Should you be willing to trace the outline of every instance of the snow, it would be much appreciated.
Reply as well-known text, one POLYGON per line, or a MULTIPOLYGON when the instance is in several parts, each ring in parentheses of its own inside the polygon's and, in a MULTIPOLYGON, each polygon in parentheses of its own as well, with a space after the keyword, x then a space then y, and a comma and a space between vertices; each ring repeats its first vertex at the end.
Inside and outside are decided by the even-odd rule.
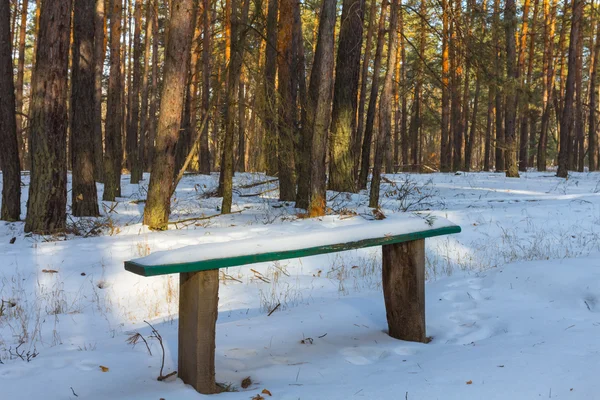
POLYGON ((292 223, 278 226, 272 229, 249 230, 246 237, 224 242, 187 246, 176 250, 156 252, 148 256, 134 260, 138 264, 146 266, 189 263, 214 259, 307 249, 322 246, 327 246, 408 234, 431 232, 442 228, 456 226, 448 220, 441 218, 426 220, 416 215, 394 214, 389 218, 367 222, 360 217, 343 220, 336 220, 325 223, 314 223, 310 224, 292 223))
MULTIPOLYGON (((163 251, 265 237, 267 242, 293 234, 311 236, 317 228, 346 229, 364 224, 387 224, 420 211, 414 221, 446 219, 462 227, 460 234, 427 239, 427 333, 434 339, 428 345, 393 340, 384 332, 387 328, 380 278, 380 250, 372 248, 285 261, 221 270, 221 279, 216 358, 217 381, 232 385, 237 391, 213 396, 220 399, 249 399, 267 388, 275 399, 530 399, 534 398, 591 399, 598 397, 600 361, 600 173, 572 173, 567 181, 551 174, 530 172, 515 180, 493 173, 410 175, 385 175, 394 185, 383 182, 381 197, 385 221, 373 221, 366 194, 350 195, 330 192, 328 206, 343 217, 331 215, 317 220, 298 219, 292 205, 278 202, 275 182, 242 190, 243 185, 269 179, 260 173, 235 175, 234 215, 176 223, 166 232, 150 232, 140 224, 143 204, 148 181, 133 186, 123 176, 123 198, 115 205, 104 203, 102 219, 71 219, 69 225, 88 237, 72 235, 49 237, 23 235, 23 223, 0 223, 0 299, 4 301, 0 319, 0 399, 196 399, 205 398, 178 379, 157 382, 162 352, 145 319, 161 333, 165 347, 165 374, 177 369, 177 329, 178 279, 177 275, 144 278, 125 271, 122 262, 163 251), (133 347, 125 341, 135 331, 147 338, 152 356, 142 342, 133 347), (14 355, 18 351, 38 353, 29 363, 14 355), (254 383, 242 390, 240 382, 249 375, 254 383)), ((209 196, 219 180, 215 173, 209 177, 190 174, 183 179, 172 202, 172 221, 219 214, 220 199, 209 196)), ((24 175, 23 211, 27 200, 28 176, 24 175)))

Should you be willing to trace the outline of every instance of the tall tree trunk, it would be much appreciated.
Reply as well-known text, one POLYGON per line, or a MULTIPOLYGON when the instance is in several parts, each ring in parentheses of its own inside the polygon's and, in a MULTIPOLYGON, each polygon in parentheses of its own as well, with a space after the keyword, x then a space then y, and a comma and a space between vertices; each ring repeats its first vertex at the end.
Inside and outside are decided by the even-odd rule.
POLYGON ((409 146, 408 129, 407 125, 408 123, 408 111, 407 100, 408 96, 407 83, 407 67, 405 43, 406 41, 404 37, 404 9, 401 7, 398 12, 399 12, 398 20, 400 36, 400 55, 401 59, 400 78, 402 90, 401 101, 401 108, 400 131, 402 152, 402 164, 405 165, 409 164, 408 150, 409 146))
POLYGON ((28 0, 22 0, 21 17, 19 32, 18 60, 16 86, 16 132, 19 149, 20 164, 26 169, 28 165, 27 158, 25 154, 26 147, 25 146, 26 140, 24 139, 23 108, 24 73, 25 59, 25 52, 27 25, 28 5, 28 0))
POLYGON ((90 145, 94 139, 95 74, 94 53, 94 26, 95 0, 74 0, 73 25, 73 52, 71 88, 71 101, 72 123, 71 127, 72 189, 72 214, 79 217, 99 215, 97 192, 94 176, 94 147, 90 145))
POLYGON ((152 75, 150 89, 150 101, 148 115, 148 138, 146 142, 146 159, 145 164, 149 170, 150 169, 154 159, 155 140, 158 121, 156 115, 159 97, 158 88, 158 73, 159 48, 158 44, 159 40, 158 35, 158 13, 157 2, 156 0, 152 0, 151 3, 154 10, 152 18, 153 31, 155 32, 152 44, 152 75))
POLYGON ((364 131, 365 107, 367 92, 367 85, 369 68, 371 57, 371 51, 374 33, 377 1, 371 0, 371 3, 369 11, 369 18, 366 43, 361 73, 360 93, 360 97, 358 105, 358 110, 356 135, 353 140, 352 151, 354 166, 353 175, 356 182, 360 165, 361 145, 364 131))
POLYGON ((32 101, 30 109, 30 125, 32 164, 25 232, 48 234, 64 230, 66 225, 67 167, 66 156, 67 115, 69 38, 71 22, 71 1, 67 0, 43 1, 40 19, 36 60, 32 78, 32 101))
POLYGON ((103 201, 115 201, 115 198, 121 196, 121 187, 120 182, 123 152, 122 149, 122 126, 123 120, 122 113, 122 95, 123 89, 121 75, 121 17, 122 13, 120 0, 111 0, 110 25, 110 68, 109 75, 105 132, 105 153, 104 186, 103 201))
POLYGON ((264 72, 264 103, 263 118, 265 134, 264 147, 264 152, 266 171, 267 175, 271 176, 275 176, 278 170, 277 147, 278 136, 276 116, 277 114, 277 105, 275 87, 277 68, 277 45, 278 37, 277 21, 279 0, 268 0, 265 59, 264 72))
POLYGON ((577 47, 578 43, 584 4, 582 0, 573 0, 572 6, 573 10, 571 24, 570 40, 568 58, 568 68, 565 92, 565 97, 560 124, 560 142, 559 159, 557 177, 567 178, 569 165, 569 148, 568 144, 569 138, 569 133, 572 129, 574 121, 573 111, 575 91, 577 60, 577 47))
POLYGON ((364 0, 344 0, 342 11, 336 67, 330 139, 329 147, 330 161, 329 188, 334 191, 355 192, 356 188, 353 170, 352 140, 356 135, 356 129, 357 97, 359 80, 364 10, 364 0))
POLYGON ((209 129, 210 101, 210 86, 211 66, 210 61, 211 39, 210 0, 203 0, 203 37, 202 60, 202 80, 203 84, 202 91, 202 120, 206 120, 203 130, 200 134, 202 135, 200 141, 200 164, 199 169, 201 174, 210 175, 209 129))
POLYGON ((506 0, 504 15, 506 30, 506 55, 507 75, 505 99, 506 99, 505 113, 505 117, 506 175, 508 177, 519 177, 517 158, 517 147, 516 134, 518 97, 517 88, 518 73, 516 47, 516 28, 517 24, 515 0, 506 0))
POLYGON ((504 143, 503 108, 503 92, 500 84, 503 79, 503 71, 501 58, 500 23, 500 0, 494 0, 492 30, 492 39, 494 48, 495 80, 495 129, 496 135, 495 158, 495 171, 500 172, 505 170, 504 143))
POLYGON ((302 180, 308 179, 310 183, 308 198, 300 198, 300 190, 298 196, 297 207, 307 208, 310 217, 326 215, 326 164, 327 138, 331 117, 330 107, 332 94, 333 80, 334 45, 334 33, 336 18, 336 0, 324 0, 320 15, 318 37, 308 93, 306 123, 303 128, 302 137, 311 153, 303 154, 305 165, 310 166, 305 171, 306 175, 298 178, 302 180))
POLYGON ((193 34, 195 18, 195 0, 174 0, 171 17, 168 23, 170 34, 167 39, 161 100, 155 150, 146 206, 144 212, 144 224, 153 229, 166 229, 170 210, 170 199, 173 183, 175 156, 175 149, 178 138, 182 115, 185 89, 188 73, 191 43, 193 34))
POLYGON ((441 137, 440 160, 440 170, 447 173, 451 168, 451 147, 449 135, 450 109, 450 97, 449 93, 450 85, 449 46, 449 13, 448 0, 442 0, 442 76, 442 100, 441 123, 441 137))
POLYGON ((238 91, 238 142, 236 170, 240 172, 246 172, 246 103, 246 86, 242 76, 240 80, 238 91))
POLYGON ((294 0, 282 0, 280 3, 278 41, 278 97, 279 101, 278 108, 278 164, 280 195, 280 201, 294 201, 296 197, 296 176, 295 171, 296 167, 294 141, 296 130, 295 122, 296 108, 297 77, 293 68, 295 54, 294 53, 293 33, 294 15, 294 0))
POLYGON ((19 148, 17 140, 17 125, 15 117, 15 95, 13 75, 12 52, 10 22, 10 7, 9 0, 0 0, 0 141, 3 147, 0 153, 0 168, 2 172, 2 198, 0 214, 0 219, 7 221, 18 221, 20 217, 20 199, 21 195, 20 178, 19 148))
MULTIPOLYGON (((532 95, 533 83, 533 71, 535 56, 535 40, 537 32, 536 27, 538 15, 538 10, 539 0, 534 0, 534 4, 529 45, 529 50, 527 70, 525 77, 525 81, 521 84, 522 89, 521 96, 525 98, 525 103, 522 108, 520 132, 520 141, 519 170, 526 171, 528 167, 533 165, 533 146, 530 145, 535 142, 535 135, 534 131, 529 131, 530 124, 530 117, 533 112, 530 107, 532 95)), ((526 38, 522 42, 522 46, 526 47, 526 38)), ((524 66, 520 73, 525 75, 524 66)), ((523 49, 523 55, 525 50, 523 49)))
POLYGON ((495 83, 490 83, 488 91, 488 104, 486 122, 486 128, 484 148, 483 167, 483 171, 490 171, 492 167, 491 159, 492 137, 492 129, 494 117, 494 104, 496 95, 495 92, 495 83))
POLYGON ((590 107, 589 120, 589 171, 594 171, 598 170, 599 149, 597 132, 598 128, 598 124, 597 113, 598 105, 597 101, 599 80, 598 75, 600 52, 600 18, 596 18, 596 37, 593 52, 593 56, 591 82, 589 96, 589 109, 590 107))
MULTIPOLYGON (((459 171, 462 167, 462 151, 464 127, 464 123, 462 109, 462 98, 461 93, 462 81, 464 73, 462 52, 461 47, 461 40, 459 36, 459 31, 460 27, 458 24, 460 20, 462 4, 455 0, 453 13, 452 36, 450 46, 450 68, 453 72, 451 82, 451 121, 453 142, 452 145, 452 171, 459 171)), ((420 108, 420 102, 414 105, 420 108)), ((417 92, 415 89, 415 99, 417 99, 417 92)))
POLYGON ((381 175, 384 153, 391 137, 391 124, 392 110, 391 106, 392 100, 392 91, 394 68, 396 63, 398 30, 397 28, 399 0, 391 0, 388 47, 387 67, 380 100, 379 113, 379 128, 375 147, 376 147, 373 171, 370 189, 369 206, 375 208, 379 206, 379 198, 381 175))
POLYGON ((142 76, 141 95, 140 123, 138 151, 137 158, 141 168, 141 175, 146 169, 146 149, 148 140, 149 118, 148 110, 149 98, 151 96, 149 80, 150 80, 150 70, 151 45, 154 33, 153 26, 153 22, 154 5, 150 1, 146 6, 146 20, 144 44, 144 67, 142 76))
POLYGON ((94 130, 93 138, 94 158, 94 177, 97 182, 104 182, 103 140, 102 117, 102 87, 104 64, 106 51, 105 30, 106 25, 105 10, 105 0, 96 0, 94 18, 94 109, 93 114, 94 118, 93 122, 94 130))
POLYGON ((547 153, 548 132, 550 123, 550 114, 553 97, 554 75, 553 53, 554 43, 553 37, 555 32, 556 10, 556 0, 552 0, 552 5, 549 0, 543 0, 544 16, 544 41, 543 68, 542 78, 543 82, 542 89, 542 115, 540 135, 538 144, 537 161, 537 167, 538 171, 546 171, 547 163, 546 159, 547 153))
POLYGON ((368 107, 364 134, 361 153, 361 163, 358 181, 358 189, 366 189, 370 166, 371 144, 372 146, 373 132, 379 87, 381 62, 386 33, 385 26, 386 17, 389 0, 384 0, 381 7, 378 29, 378 34, 376 50, 374 61, 371 90, 368 107))
POLYGON ((245 29, 250 0, 245 0, 241 11, 239 5, 239 0, 231 0, 231 37, 230 41, 231 45, 231 57, 228 70, 227 87, 225 94, 225 109, 224 116, 226 127, 223 146, 223 153, 221 171, 222 191, 223 197, 221 210, 222 214, 227 214, 231 212, 233 191, 234 153, 235 121, 235 104, 237 92, 239 85, 243 61, 244 41, 245 35, 240 27, 245 29))
POLYGON ((142 76, 142 68, 141 64, 142 50, 141 36, 142 14, 142 0, 135 0, 134 21, 135 24, 133 36, 133 57, 130 68, 132 71, 132 86, 130 87, 129 124, 127 128, 128 158, 131 174, 131 184, 137 184, 141 180, 143 169, 142 164, 138 158, 139 152, 138 146, 140 135, 140 87, 142 76))
MULTIPOLYGON (((517 61, 518 91, 517 98, 518 102, 519 123, 518 123, 520 135, 518 161, 518 170, 525 172, 527 168, 528 125, 527 118, 529 102, 528 96, 528 92, 525 86, 526 82, 525 69, 525 58, 529 25, 529 20, 530 0, 525 0, 523 7, 523 17, 522 26, 519 37, 517 61)), ((533 23, 535 23, 535 10, 534 12, 533 23)), ((532 29, 532 36, 534 33, 534 29, 532 29)))
POLYGON ((574 140, 575 144, 574 151, 574 168, 576 168, 578 172, 584 172, 584 159, 585 155, 584 148, 584 142, 585 138, 584 131, 584 124, 583 95, 583 59, 584 29, 583 27, 579 29, 577 41, 577 53, 575 69, 575 83, 576 87, 575 106, 575 111, 574 140))

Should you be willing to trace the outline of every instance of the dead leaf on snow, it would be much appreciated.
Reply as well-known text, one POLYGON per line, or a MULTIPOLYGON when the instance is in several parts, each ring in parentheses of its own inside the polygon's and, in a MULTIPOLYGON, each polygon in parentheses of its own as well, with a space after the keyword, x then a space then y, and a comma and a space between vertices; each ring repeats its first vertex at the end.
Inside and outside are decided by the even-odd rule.
POLYGON ((272 396, 271 392, 269 390, 265 389, 263 389, 261 393, 261 394, 265 394, 269 396, 272 396))
POLYGON ((99 366, 102 372, 108 372, 109 370, 109 368, 105 366, 99 365, 101 366, 99 366))
POLYGON ((250 376, 249 376, 245 378, 244 378, 241 383, 241 387, 244 389, 248 388, 252 383, 250 376))

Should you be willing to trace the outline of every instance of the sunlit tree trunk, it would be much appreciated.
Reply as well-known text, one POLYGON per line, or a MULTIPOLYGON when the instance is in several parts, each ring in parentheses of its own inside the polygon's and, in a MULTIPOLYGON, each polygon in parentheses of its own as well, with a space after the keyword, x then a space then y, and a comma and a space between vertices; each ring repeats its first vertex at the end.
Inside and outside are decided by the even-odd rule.
POLYGON ((306 122, 302 132, 305 147, 310 144, 310 153, 302 155, 310 168, 305 169, 306 175, 298 179, 308 179, 310 183, 309 187, 308 198, 302 198, 298 195, 297 207, 306 208, 310 216, 318 216, 325 215, 326 209, 326 164, 327 138, 331 117, 330 108, 333 84, 334 38, 334 33, 336 17, 336 0, 323 0, 320 16, 318 38, 308 92, 306 122))
POLYGON ((94 146, 90 146, 94 138, 95 75, 94 52, 94 24, 95 0, 74 0, 73 25, 73 53, 71 87, 71 106, 72 120, 71 130, 72 188, 72 215, 77 216, 95 216, 99 215, 97 192, 94 176, 94 146))
POLYGON ((200 162, 199 169, 201 174, 210 175, 210 162, 209 139, 209 126, 210 104, 210 88, 211 66, 210 56, 211 44, 211 32, 210 9, 210 0, 203 0, 203 32, 202 63, 202 120, 206 120, 203 130, 200 134, 202 135, 200 141, 200 162))
POLYGON ((356 190, 353 168, 352 140, 356 135, 356 129, 357 97, 359 80, 364 10, 364 0, 344 0, 342 11, 336 67, 331 127, 331 133, 329 145, 330 162, 329 167, 329 188, 335 191, 352 192, 356 190))
POLYGON ((387 66, 380 100, 379 113, 379 128, 375 146, 375 157, 372 177, 370 189, 369 206, 375 208, 379 206, 379 198, 381 175, 384 153, 391 137, 391 124, 392 110, 391 106, 392 100, 392 90, 394 70, 397 52, 396 53, 398 31, 397 27, 398 16, 399 0, 391 0, 389 31, 387 66))
POLYGON ((441 0, 442 8, 442 84, 441 135, 440 162, 440 170, 447 173, 451 168, 451 157, 450 159, 451 150, 449 134, 450 110, 450 97, 449 93, 450 85, 449 45, 449 13, 448 0, 441 0))
POLYGON ((122 126, 123 120, 122 113, 122 95, 123 89, 121 75, 121 16, 122 12, 120 0, 111 0, 110 23, 110 64, 105 132, 105 150, 104 187, 103 200, 108 201, 113 201, 121 195, 121 187, 120 182, 123 152, 122 151, 122 126))
POLYGON ((225 94, 225 109, 224 113, 225 127, 225 133, 223 145, 223 153, 221 170, 222 194, 223 197, 221 210, 222 214, 227 214, 231 212, 233 191, 234 155, 235 119, 235 106, 242 68, 245 35, 244 35, 250 0, 245 0, 241 10, 239 0, 231 0, 231 36, 230 40, 231 46, 230 52, 231 56, 228 69, 227 86, 225 94))
POLYGON ((360 97, 358 105, 357 126, 356 135, 353 141, 353 147, 352 152, 354 160, 353 174, 355 181, 358 177, 358 173, 360 165, 361 147, 364 129, 365 111, 365 107, 367 95, 367 85, 370 61, 371 61, 371 52, 375 26, 376 9, 377 1, 371 0, 371 3, 369 11, 369 18, 366 43, 361 72, 360 97))
POLYGON ((547 147, 551 108, 553 97, 554 75, 553 53, 554 51, 554 40, 550 40, 554 37, 555 30, 556 12, 556 0, 552 0, 551 5, 549 0, 543 0, 544 16, 544 48, 542 74, 543 85, 542 86, 542 115, 540 135, 538 144, 537 161, 537 167, 538 171, 546 171, 547 165, 547 147))
POLYGON ((296 166, 294 140, 296 132, 295 120, 296 111, 297 77, 293 68, 294 59, 293 28, 294 20, 293 9, 295 0, 284 0, 280 1, 279 18, 278 45, 278 86, 277 90, 278 96, 278 164, 280 201, 294 201, 296 197, 296 166))
POLYGON ((153 229, 166 229, 170 210, 170 198, 172 191, 175 161, 175 148, 179 134, 182 115, 185 89, 187 81, 191 43, 193 34, 195 18, 195 0, 174 0, 171 17, 168 23, 170 33, 167 39, 162 91, 155 150, 148 192, 148 196, 144 212, 144 224, 153 229))
POLYGON ((277 154, 277 142, 278 138, 276 117, 277 113, 276 89, 275 87, 277 68, 277 21, 279 0, 268 0, 265 59, 264 72, 264 99, 263 120, 265 133, 264 148, 264 152, 266 171, 267 175, 274 176, 277 172, 278 167, 277 154))
POLYGON ((67 114, 69 41, 71 21, 71 0, 46 1, 42 3, 38 33, 38 43, 36 59, 32 79, 32 100, 30 110, 30 127, 32 164, 25 232, 49 234, 64 230, 66 223, 67 173, 66 146, 68 116, 67 114))
POLYGON ((517 158, 517 143, 516 136, 518 95, 517 88, 518 73, 516 47, 516 28, 517 24, 516 11, 516 4, 514 0, 506 0, 504 16, 506 33, 506 54, 507 76, 505 94, 506 103, 505 110, 505 117, 506 177, 519 177, 517 158))
POLYGON ((154 39, 153 19, 154 7, 153 3, 149 2, 146 6, 145 37, 144 38, 144 63, 141 88, 141 100, 140 119, 139 136, 138 153, 137 157, 140 164, 141 172, 145 171, 147 166, 146 159, 146 153, 148 138, 149 122, 150 120, 148 107, 150 94, 150 75, 151 67, 150 63, 151 53, 151 44, 154 39))
POLYGON ((580 35, 579 31, 581 28, 581 22, 584 4, 582 0, 573 0, 572 8, 573 8, 571 23, 570 42, 568 56, 568 68, 565 92, 565 97, 560 124, 560 142, 559 159, 557 175, 559 177, 567 178, 569 165, 569 148, 568 144, 569 138, 569 133, 572 129, 574 121, 573 109, 575 92, 577 60, 577 48, 580 35))
POLYGON ((27 25, 28 7, 28 0, 23 0, 21 10, 21 20, 19 30, 18 61, 17 68, 16 91, 16 132, 19 149, 19 156, 21 165, 24 169, 28 169, 28 163, 26 155, 26 150, 24 134, 23 111, 24 111, 23 104, 24 79, 25 65, 25 52, 27 25))
POLYGON ((386 29, 385 24, 389 0, 384 0, 381 7, 378 29, 378 34, 376 50, 374 61, 370 95, 366 119, 364 135, 362 145, 360 170, 358 180, 358 189, 366 189, 370 165, 371 148, 373 137, 373 133, 379 88, 380 73, 382 56, 385 40, 386 29))
POLYGON ((21 187, 19 153, 19 148, 17 140, 17 125, 15 117, 15 95, 13 73, 10 16, 10 7, 9 0, 0 0, 0 140, 2 147, 0 154, 0 168, 2 172, 2 193, 0 219, 6 221, 16 221, 20 219, 20 207, 21 187))
POLYGON ((93 123, 94 127, 93 141, 94 155, 94 176, 96 181, 100 182, 104 182, 104 163, 103 159, 104 155, 103 143, 102 112, 102 90, 104 63, 106 51, 105 28, 106 30, 105 5, 105 0, 96 0, 94 18, 94 115, 93 123))
POLYGON ((593 49, 592 71, 589 98, 589 105, 590 109, 589 118, 589 161, 589 171, 596 171, 598 168, 598 160, 599 150, 597 130, 598 130, 598 123, 597 112, 598 106, 597 102, 598 94, 598 88, 599 80, 598 75, 600 52, 600 18, 596 18, 596 37, 593 49))

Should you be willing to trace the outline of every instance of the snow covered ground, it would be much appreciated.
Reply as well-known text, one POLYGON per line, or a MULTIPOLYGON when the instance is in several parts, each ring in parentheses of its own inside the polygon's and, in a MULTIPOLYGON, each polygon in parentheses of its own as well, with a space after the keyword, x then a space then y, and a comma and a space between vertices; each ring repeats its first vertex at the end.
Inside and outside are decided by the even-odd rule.
MULTIPOLYGON (((421 211, 422 218, 444 217, 464 228, 461 234, 427 240, 427 330, 433 341, 425 345, 388 338, 380 278, 380 252, 377 248, 222 270, 216 356, 217 380, 233 390, 213 397, 220 399, 249 399, 268 389, 274 399, 593 399, 600 396, 600 174, 573 173, 568 180, 555 178, 552 173, 528 173, 514 180, 492 172, 420 175, 387 175, 382 188, 383 213, 421 211), (249 375, 253 383, 245 390, 240 383, 249 375)), ((0 223, 0 399, 197 399, 203 397, 174 377, 158 383, 162 349, 144 320, 153 325, 165 340, 165 375, 177 368, 177 276, 143 278, 125 271, 122 262, 157 252, 202 243, 214 243, 285 232, 305 232, 320 224, 336 226, 373 218, 366 196, 329 193, 331 214, 320 221, 301 219, 290 205, 278 202, 276 182, 251 186, 269 178, 258 174, 240 174, 235 178, 234 215, 196 220, 217 214, 221 199, 211 197, 219 176, 186 175, 174 198, 171 230, 159 233, 149 232, 140 223, 147 183, 131 186, 123 176, 123 197, 117 204, 104 203, 102 218, 69 220, 72 235, 49 237, 23 235, 23 223, 0 223), (147 339, 152 356, 142 341, 133 346, 126 341, 137 331, 147 339)), ((23 176, 23 211, 29 176, 23 176)))

